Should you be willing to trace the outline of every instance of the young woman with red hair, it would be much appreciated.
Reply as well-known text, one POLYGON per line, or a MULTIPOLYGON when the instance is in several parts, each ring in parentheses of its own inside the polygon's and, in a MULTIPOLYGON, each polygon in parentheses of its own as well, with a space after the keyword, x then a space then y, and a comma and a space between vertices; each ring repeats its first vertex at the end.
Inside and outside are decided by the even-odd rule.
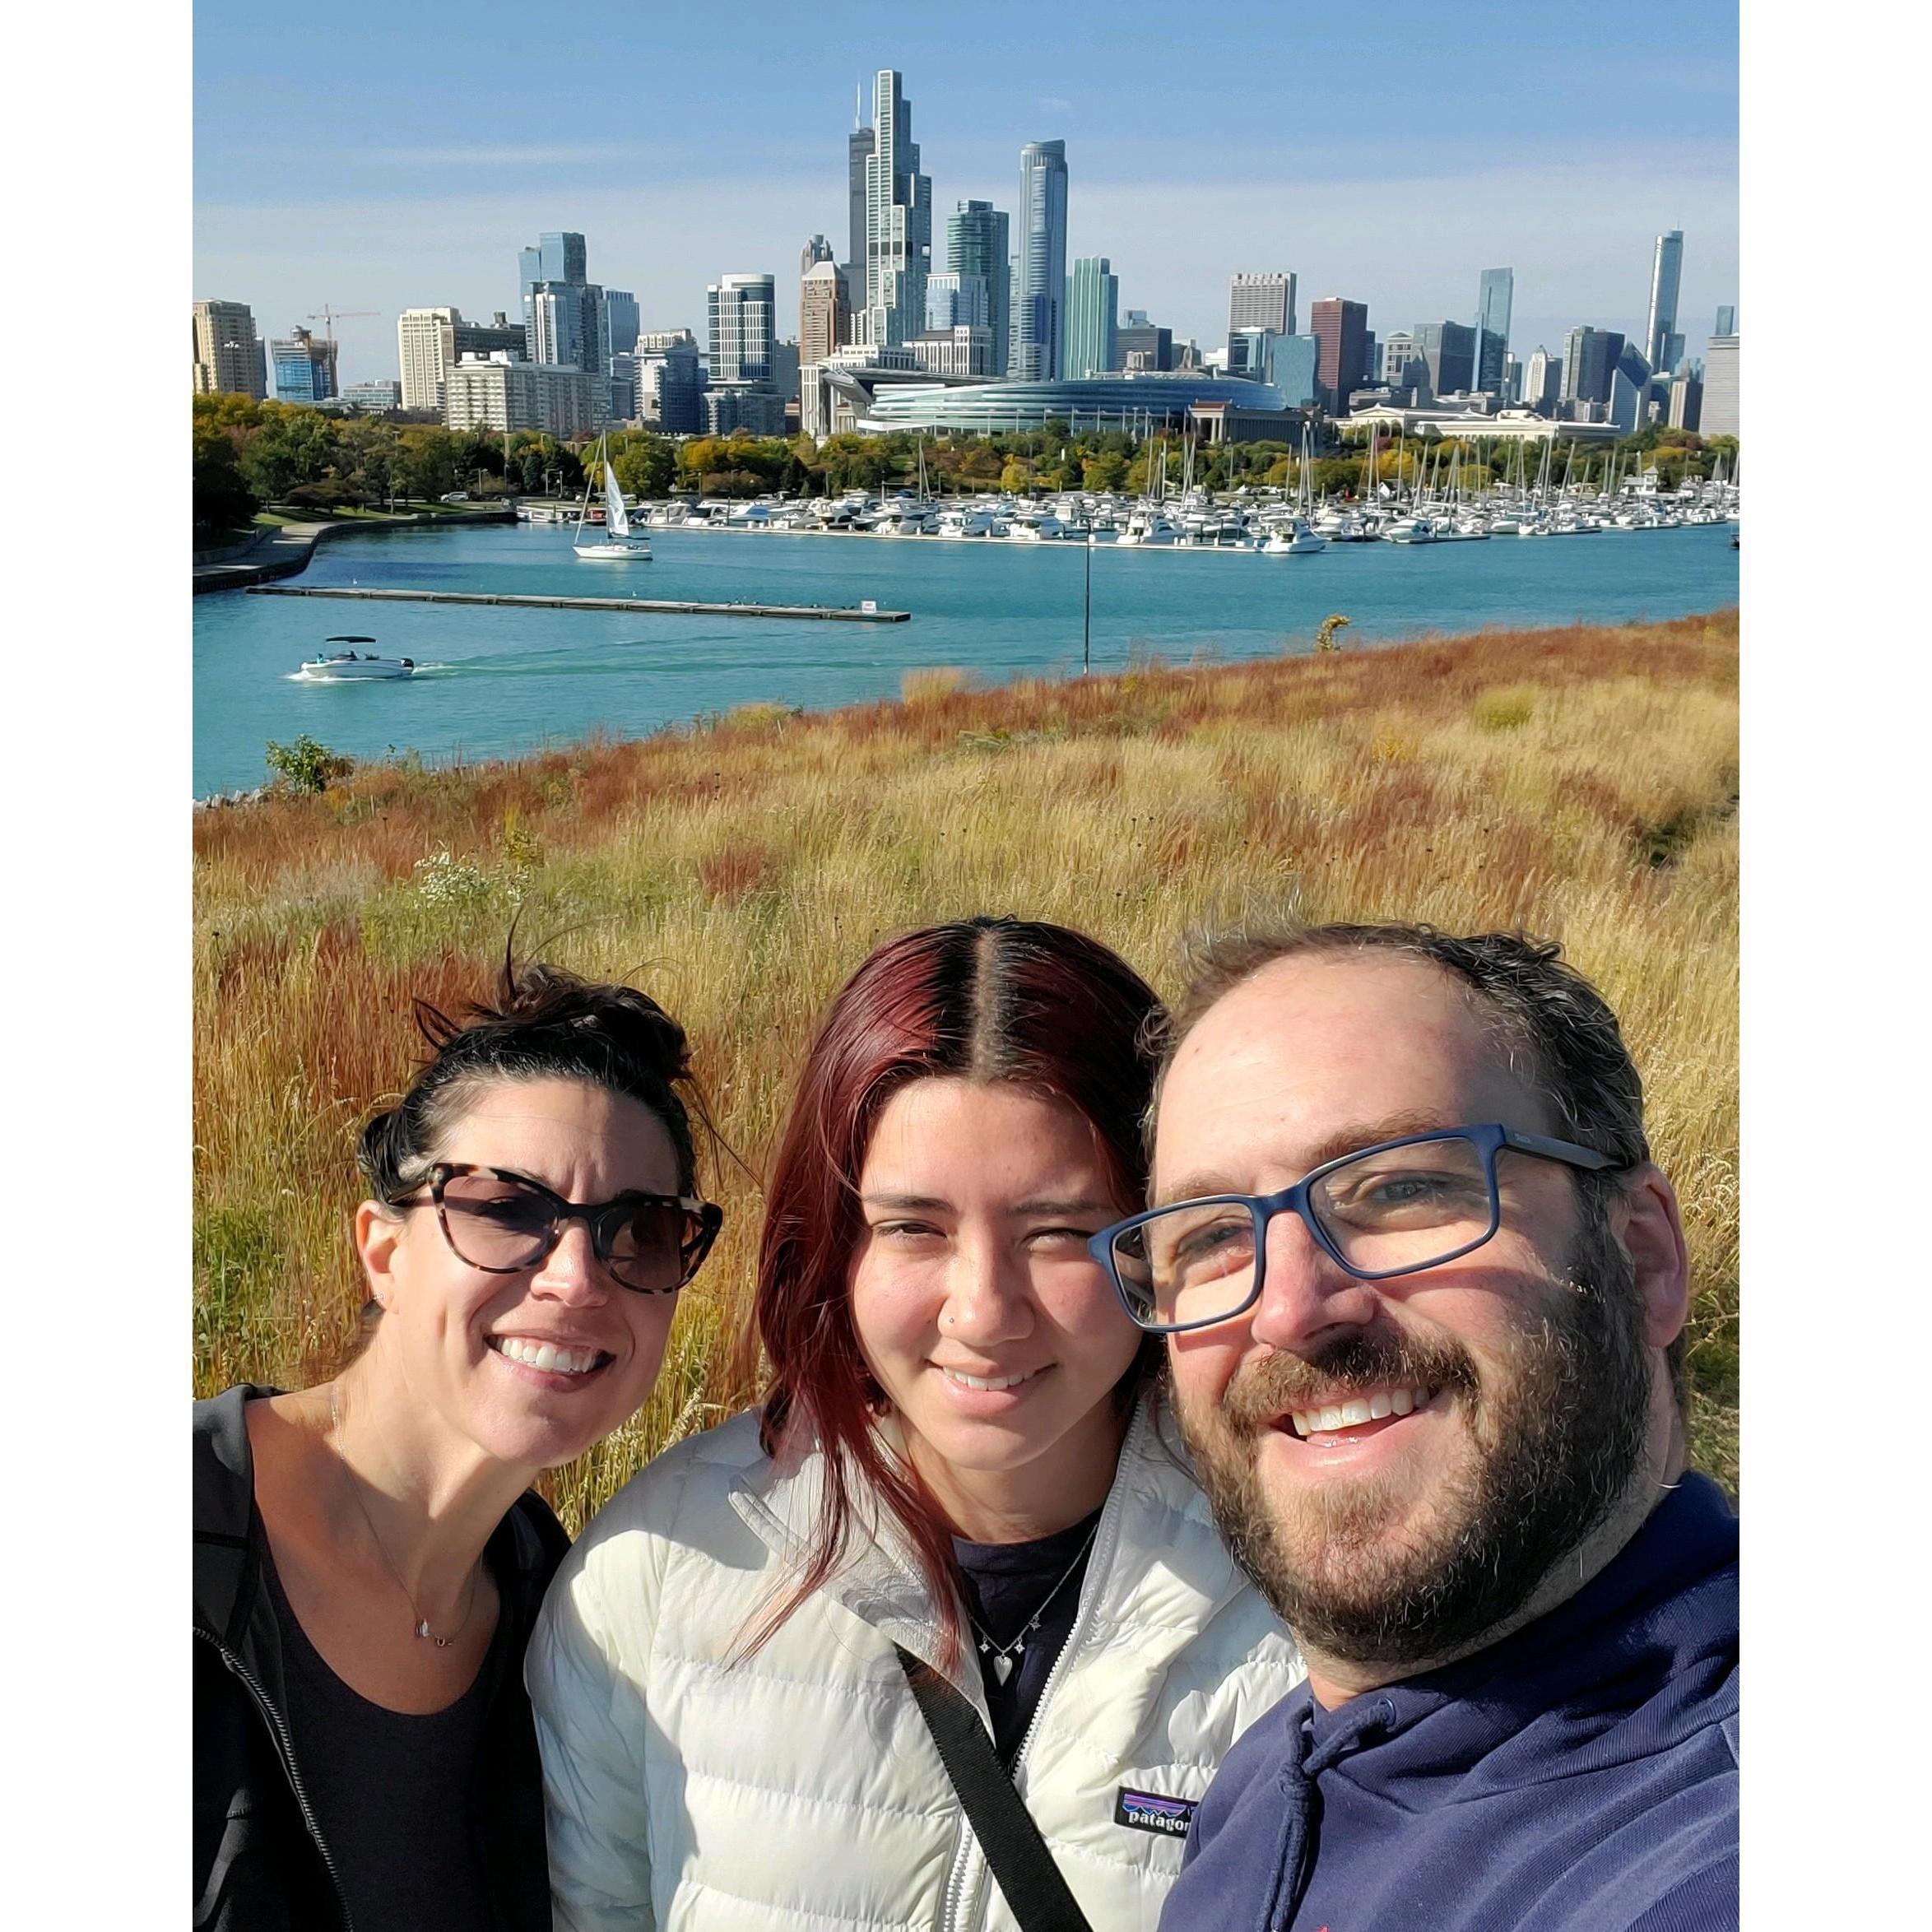
POLYGON ((1187 1822, 1228 1745, 1303 1674, 1292 1642, 1224 1549, 1159 1398, 1158 1362, 1084 1248, 1089 1235, 1140 1204, 1155 996, 1116 954, 1075 931, 1040 922, 982 917, 924 929, 880 947, 834 998, 805 1066, 770 1182, 755 1305, 771 1377, 762 1409, 673 1447, 612 1498, 571 1553, 546 1603, 527 1666, 544 1760, 555 1922, 560 1929, 1010 1928, 1021 1925, 988 1867, 913 1690, 934 1674, 972 1708, 1082 1911, 1104 1932, 1154 1925, 1178 1866, 1187 1822))

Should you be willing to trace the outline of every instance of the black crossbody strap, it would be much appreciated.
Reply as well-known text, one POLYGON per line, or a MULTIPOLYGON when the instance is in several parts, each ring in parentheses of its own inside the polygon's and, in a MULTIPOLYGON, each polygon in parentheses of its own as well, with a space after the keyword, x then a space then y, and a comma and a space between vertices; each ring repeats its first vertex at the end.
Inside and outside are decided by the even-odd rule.
POLYGON ((1091 1932, 1091 1928, 1055 1863, 973 1706, 936 1672, 900 1646, 894 1646, 920 1710, 1004 1897, 1024 1932, 1091 1932))

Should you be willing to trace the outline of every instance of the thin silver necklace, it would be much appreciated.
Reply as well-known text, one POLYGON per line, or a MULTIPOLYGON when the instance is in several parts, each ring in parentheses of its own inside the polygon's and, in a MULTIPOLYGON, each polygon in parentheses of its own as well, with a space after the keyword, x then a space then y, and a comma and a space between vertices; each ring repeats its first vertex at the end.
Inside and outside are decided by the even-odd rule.
MULTIPOLYGON (((447 1637, 434 1632, 391 1559, 360 1496, 360 1489, 343 1455, 332 1439, 332 1443, 352 1498, 390 1575, 410 1605, 414 1620, 414 1635, 420 1639, 427 1639, 439 1648, 450 1648, 467 1628, 474 1609, 478 1577, 473 1568, 462 1619, 447 1637)), ((335 1387, 330 1385, 328 1401, 332 1438, 339 1437, 340 1426, 335 1387)))
POLYGON ((1005 1645, 997 1645, 968 1610, 968 1620, 978 1636, 979 1653, 990 1659, 996 1682, 1003 1686, 1011 1674, 1016 1658, 1024 1652, 1027 1638, 1038 1629, 1046 1610, 1075 1572, 1091 1547, 1099 1526, 1097 1521, 1084 1540, 1071 1563, 1048 1591, 1015 1637, 1005 1645))

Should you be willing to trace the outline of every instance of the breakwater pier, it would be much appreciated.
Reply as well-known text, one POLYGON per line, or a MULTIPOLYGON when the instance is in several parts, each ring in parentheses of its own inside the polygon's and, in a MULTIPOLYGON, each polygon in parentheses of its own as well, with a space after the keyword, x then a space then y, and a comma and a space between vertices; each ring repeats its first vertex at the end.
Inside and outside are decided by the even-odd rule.
POLYGON ((258 584, 249 587, 247 594, 258 596, 323 597, 465 605, 579 609, 603 611, 890 624, 908 621, 912 613, 901 610, 881 610, 866 604, 855 606, 650 599, 637 597, 588 597, 564 595, 490 593, 383 588, 258 584))

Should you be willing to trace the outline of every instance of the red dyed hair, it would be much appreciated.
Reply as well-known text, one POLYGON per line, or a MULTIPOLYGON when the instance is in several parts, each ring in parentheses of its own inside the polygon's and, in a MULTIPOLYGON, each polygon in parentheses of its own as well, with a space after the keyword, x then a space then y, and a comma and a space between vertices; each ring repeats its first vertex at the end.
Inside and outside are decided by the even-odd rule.
MULTIPOLYGON (((1117 1199, 1130 1207, 1141 1201, 1146 1180, 1140 1128, 1150 1098, 1154 1064, 1150 1036, 1163 1010, 1151 988, 1115 953, 1083 934, 1051 923, 983 916, 922 929, 880 946, 833 1000, 804 1066, 770 1180, 759 1261, 755 1317, 771 1367, 760 1437, 767 1454, 818 1447, 827 1465, 824 1501, 801 1581, 762 1627, 753 1649, 834 1572, 844 1553, 859 1493, 869 1486, 905 1527, 917 1551, 950 1646, 959 1640, 950 1526, 913 1472, 899 1467, 879 1441, 873 1422, 880 1396, 865 1362, 852 1317, 847 1276, 864 1226, 857 1184, 877 1116, 894 1092, 928 1076, 1014 1083, 1074 1105, 1091 1125, 1117 1199)), ((1159 1349, 1139 1356, 1127 1394, 1159 1349)))

